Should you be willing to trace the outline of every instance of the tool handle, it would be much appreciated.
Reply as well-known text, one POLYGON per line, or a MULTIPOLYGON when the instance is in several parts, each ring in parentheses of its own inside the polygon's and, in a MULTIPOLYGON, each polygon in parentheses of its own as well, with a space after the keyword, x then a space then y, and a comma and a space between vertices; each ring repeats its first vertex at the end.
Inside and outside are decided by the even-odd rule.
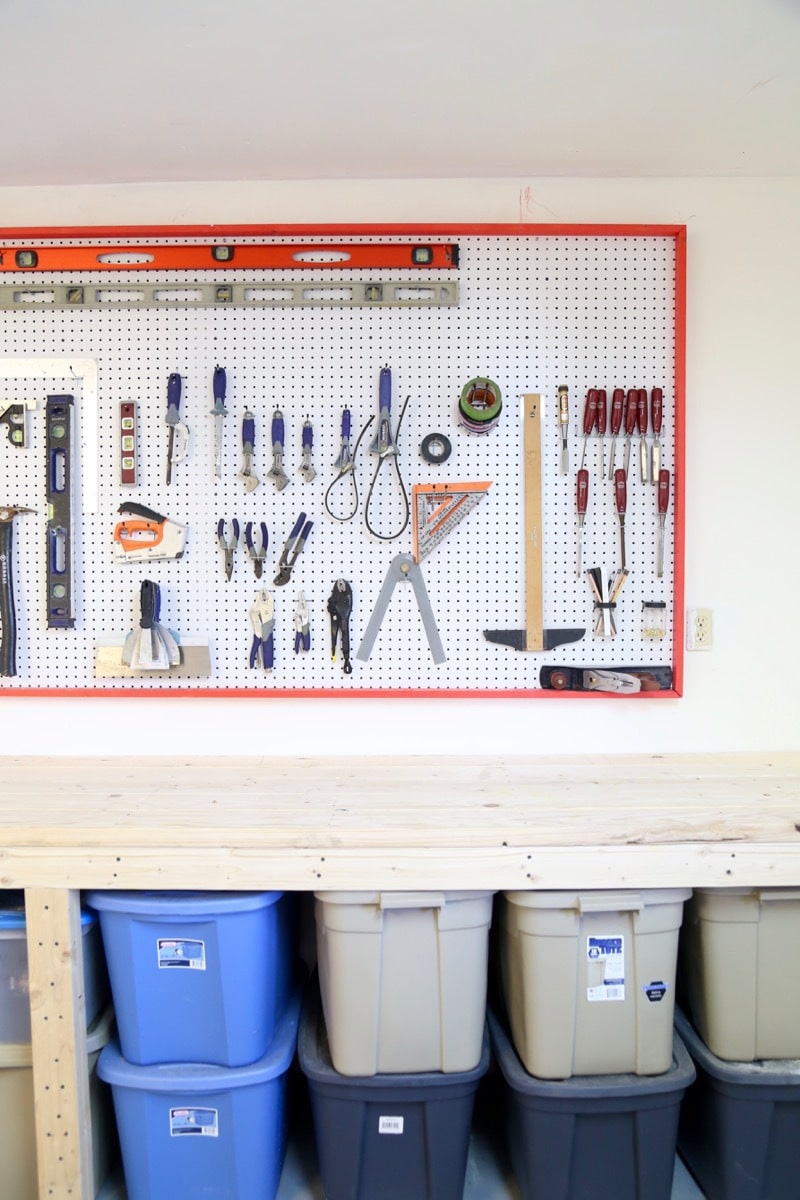
POLYGON ((217 530, 217 535, 218 541, 224 545, 224 528, 225 522, 224 518, 218 521, 217 530))
POLYGON ((653 388, 651 394, 651 420, 653 433, 657 436, 661 433, 663 417, 663 393, 661 388, 653 388))
POLYGON ((619 434, 622 424, 624 405, 624 389, 618 388, 613 391, 611 407, 610 425, 611 433, 615 437, 619 434))
POLYGON ((660 469, 658 477, 657 500, 657 510, 660 515, 666 514, 669 502, 670 480, 670 473, 668 469, 660 469))
POLYGON ((391 369, 387 367, 383 367, 380 372, 379 381, 379 411, 391 412, 391 398, 392 382, 391 369))
POLYGON ((167 518, 146 506, 132 501, 121 504, 117 510, 119 514, 132 514, 153 522, 157 524, 162 524, 167 518))
POLYGON ((608 410, 607 405, 607 393, 605 389, 599 389, 597 393, 597 412, 596 419, 597 431, 602 438, 605 434, 607 425, 608 410))
POLYGON ((273 448, 276 444, 282 447, 284 443, 284 435, 285 435, 283 414, 280 410, 276 410, 273 414, 271 430, 273 448))
POLYGON ((244 415, 242 423, 242 443, 245 448, 249 446, 252 449, 255 443, 255 420, 253 414, 248 411, 244 415))
POLYGON ((584 436, 588 436, 594 428, 597 420, 598 398, 598 394, 596 389, 588 389, 583 418, 583 430, 584 436))
POLYGON ((214 400, 223 405, 226 397, 226 388, 227 382, 225 369, 218 365, 214 368, 213 379, 213 392, 214 400))
POLYGON ((298 517, 287 540, 290 543, 300 535, 307 518, 305 512, 301 512, 298 517))
POLYGON ((636 428, 638 416, 638 389, 629 389, 627 394, 625 416, 625 428, 626 436, 630 437, 636 428))
POLYGON ((643 437, 646 435, 648 427, 648 412, 647 393, 646 389, 638 389, 637 412, 637 420, 639 433, 643 437))
POLYGON ((182 391, 182 377, 177 373, 171 373, 168 379, 168 385, 167 389, 168 397, 168 407, 166 420, 168 424, 176 424, 179 419, 179 413, 182 391))
POLYGON ((624 469, 618 468, 614 474, 614 489, 616 510, 619 515, 625 515, 627 504, 627 488, 626 475, 624 469))
POLYGON ((16 624, 12 577, 12 548, 13 544, 12 529, 12 520, 0 522, 0 677, 16 676, 16 624))
POLYGON ((577 511, 579 515, 585 515, 587 511, 588 501, 589 473, 587 469, 583 468, 577 472, 576 496, 577 506, 577 511))
POLYGON ((142 581, 140 592, 140 606, 141 610, 140 625, 141 629, 152 629, 156 623, 158 604, 158 584, 146 579, 142 581))
POLYGON ((303 424, 302 429, 302 449, 311 449, 313 446, 313 426, 308 418, 303 424))
POLYGON ((351 435, 351 411, 346 407, 342 412, 341 423, 341 439, 349 439, 351 435))

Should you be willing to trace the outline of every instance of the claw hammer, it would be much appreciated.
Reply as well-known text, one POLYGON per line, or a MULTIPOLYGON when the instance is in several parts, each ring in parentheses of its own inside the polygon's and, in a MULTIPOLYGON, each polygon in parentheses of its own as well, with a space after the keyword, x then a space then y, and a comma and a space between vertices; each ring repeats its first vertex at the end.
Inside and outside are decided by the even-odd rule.
POLYGON ((20 514, 33 512, 34 510, 22 507, 0 506, 0 677, 16 676, 16 627, 12 575, 12 534, 14 517, 20 514))

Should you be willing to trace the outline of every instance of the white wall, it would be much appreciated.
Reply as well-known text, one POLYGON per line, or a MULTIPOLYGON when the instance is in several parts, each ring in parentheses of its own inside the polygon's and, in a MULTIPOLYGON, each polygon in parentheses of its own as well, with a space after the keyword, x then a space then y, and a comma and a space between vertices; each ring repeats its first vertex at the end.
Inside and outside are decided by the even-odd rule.
POLYGON ((310 222, 590 222, 685 223, 688 228, 687 513, 686 604, 714 609, 714 651, 686 655, 685 697, 657 703, 504 699, 499 700, 223 699, 27 698, 0 694, 0 754, 256 754, 261 755, 606 753, 800 748, 800 585, 796 479, 800 452, 800 179, 768 179, 411 181, 163 185, 84 188, 0 189, 0 226, 310 222))

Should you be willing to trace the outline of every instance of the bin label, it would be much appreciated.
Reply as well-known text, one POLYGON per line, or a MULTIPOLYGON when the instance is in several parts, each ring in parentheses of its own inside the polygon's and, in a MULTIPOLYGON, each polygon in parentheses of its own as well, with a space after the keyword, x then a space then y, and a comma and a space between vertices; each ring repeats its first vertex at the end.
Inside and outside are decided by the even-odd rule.
POLYGON ((402 1135, 404 1130, 404 1118, 401 1116, 395 1116, 384 1115, 379 1116, 378 1127, 379 1134, 402 1135))
POLYGON ((604 936, 590 935, 587 940, 588 979, 587 996, 588 1002, 617 1001, 625 1001, 624 935, 604 936))
POLYGON ((663 981, 653 981, 647 984, 641 986, 649 1002, 660 1002, 664 997, 668 989, 668 984, 663 981))
POLYGON ((205 945, 202 940, 182 939, 157 939, 157 948, 158 968, 185 968, 204 971, 206 967, 205 945))
POLYGON ((170 1109, 170 1137, 190 1135, 208 1137, 218 1137, 218 1110, 211 1108, 188 1107, 190 1108, 176 1108, 170 1109))

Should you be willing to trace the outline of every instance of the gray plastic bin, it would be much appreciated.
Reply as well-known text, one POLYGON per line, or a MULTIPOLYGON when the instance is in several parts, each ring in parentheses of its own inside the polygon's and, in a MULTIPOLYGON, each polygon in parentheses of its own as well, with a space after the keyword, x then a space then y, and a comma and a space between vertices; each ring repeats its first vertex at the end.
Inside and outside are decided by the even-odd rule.
POLYGON ((800 1060, 785 1059, 735 1063, 723 1060, 712 1054, 684 1013, 676 1009, 675 1024, 695 1063, 698 1080, 687 1092, 681 1116, 678 1149, 709 1200, 796 1200, 800 1193, 800 1060))
POLYGON ((324 1197, 332 1200, 463 1200, 475 1092, 489 1065, 489 1042, 485 1029, 479 1065, 469 1072, 377 1075, 355 1078, 339 1074, 333 1068, 318 996, 311 992, 304 1009, 298 1044, 299 1064, 308 1082, 324 1197))
POLYGON ((642 1077, 631 1074, 575 1077, 560 1081, 540 1080, 526 1073, 501 1020, 490 1010, 488 1016, 492 1047, 506 1085, 508 1146, 511 1165, 524 1200, 670 1200, 681 1100, 696 1074, 688 1053, 678 1036, 674 1036, 671 1068, 659 1077, 642 1077))

